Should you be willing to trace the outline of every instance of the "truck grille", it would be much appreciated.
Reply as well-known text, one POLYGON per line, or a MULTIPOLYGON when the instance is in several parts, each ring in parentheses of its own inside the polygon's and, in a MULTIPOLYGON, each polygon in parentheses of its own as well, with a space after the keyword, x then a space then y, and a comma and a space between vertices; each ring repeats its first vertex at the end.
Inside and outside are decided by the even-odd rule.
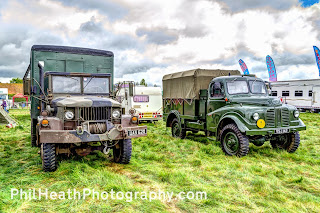
POLYGON ((282 108, 281 111, 281 116, 282 126, 288 127, 290 125, 289 110, 286 108, 282 108))
POLYGON ((95 120, 95 121, 102 120, 109 120, 111 115, 111 111, 110 108, 106 107, 82 107, 80 108, 79 109, 79 119, 86 121, 90 121, 95 120))
POLYGON ((279 127, 281 126, 286 127, 290 126, 290 122, 289 111, 287 108, 283 108, 279 109, 280 108, 276 108, 274 109, 269 109, 267 110, 266 119, 266 127, 279 127), (277 117, 278 123, 276 124, 275 122, 275 118, 277 117))
POLYGON ((267 110, 266 119, 266 127, 274 127, 275 125, 275 109, 269 109, 267 110))

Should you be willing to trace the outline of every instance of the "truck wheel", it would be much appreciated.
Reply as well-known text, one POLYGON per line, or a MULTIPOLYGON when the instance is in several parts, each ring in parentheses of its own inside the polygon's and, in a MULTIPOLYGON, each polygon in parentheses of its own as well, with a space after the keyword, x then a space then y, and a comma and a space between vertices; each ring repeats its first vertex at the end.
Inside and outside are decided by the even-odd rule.
POLYGON ((226 154, 231 156, 235 155, 239 157, 241 157, 247 155, 249 150, 249 141, 247 137, 241 133, 237 126, 234 124, 228 124, 222 129, 220 139, 221 137, 221 145, 222 149, 226 154))
POLYGON ((124 139, 122 140, 121 140, 114 146, 113 151, 114 162, 122 164, 127 164, 130 162, 132 150, 132 144, 131 139, 124 139))
POLYGON ((55 144, 46 143, 42 143, 44 144, 41 144, 41 150, 42 166, 44 171, 48 172, 52 172, 56 170, 57 168, 56 153, 55 144))
POLYGON ((285 138, 284 138, 281 140, 280 140, 277 138, 272 138, 270 141, 270 143, 273 149, 283 149, 287 150, 287 152, 291 153, 295 152, 298 148, 300 144, 300 136, 299 132, 294 133, 286 134, 285 138))
POLYGON ((184 139, 186 136, 186 132, 185 130, 181 128, 180 120, 176 118, 174 120, 173 118, 171 129, 173 138, 174 137, 178 137, 182 139, 184 139))
POLYGON ((37 123, 33 121, 35 120, 33 118, 31 121, 31 145, 32 147, 36 147, 37 146, 37 142, 36 127, 37 123))

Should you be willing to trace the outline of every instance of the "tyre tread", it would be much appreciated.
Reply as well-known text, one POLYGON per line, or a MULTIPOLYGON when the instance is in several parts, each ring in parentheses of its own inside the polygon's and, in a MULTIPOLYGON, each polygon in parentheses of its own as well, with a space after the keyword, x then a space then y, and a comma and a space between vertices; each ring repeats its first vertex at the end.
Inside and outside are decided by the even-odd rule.
POLYGON ((249 151, 249 138, 248 140, 247 136, 243 135, 236 125, 232 123, 227 125, 222 128, 221 133, 220 139, 221 141, 221 147, 224 153, 228 155, 232 155, 226 151, 223 145, 223 137, 226 132, 226 131, 230 131, 230 130, 234 132, 238 138, 239 139, 240 147, 240 148, 237 154, 235 155, 238 157, 242 157, 247 155, 249 151))

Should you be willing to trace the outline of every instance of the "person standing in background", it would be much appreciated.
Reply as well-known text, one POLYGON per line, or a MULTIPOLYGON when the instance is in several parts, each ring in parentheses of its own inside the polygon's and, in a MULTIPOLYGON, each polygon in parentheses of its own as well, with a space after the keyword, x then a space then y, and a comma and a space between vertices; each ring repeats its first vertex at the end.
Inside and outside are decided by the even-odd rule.
POLYGON ((7 104, 5 100, 3 100, 3 103, 1 105, 6 112, 9 113, 7 109, 7 104))

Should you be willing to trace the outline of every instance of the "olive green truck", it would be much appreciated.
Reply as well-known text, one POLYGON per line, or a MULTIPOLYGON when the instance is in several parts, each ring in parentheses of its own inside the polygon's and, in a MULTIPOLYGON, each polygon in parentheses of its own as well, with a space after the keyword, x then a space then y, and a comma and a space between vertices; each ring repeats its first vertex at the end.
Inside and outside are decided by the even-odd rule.
POLYGON ((163 78, 163 114, 167 127, 171 127, 172 137, 186 138, 186 131, 204 131, 208 137, 215 136, 216 140, 220 141, 222 150, 228 155, 235 155, 239 157, 247 155, 249 148, 249 141, 257 146, 263 145, 265 141, 270 141, 273 148, 284 149, 291 153, 296 151, 300 143, 300 138, 299 131, 306 130, 306 127, 299 117, 299 112, 294 106, 283 104, 279 99, 269 96, 267 91, 265 82, 255 76, 241 75, 239 71, 235 70, 211 70, 197 69, 165 75, 163 78))
POLYGON ((115 163, 129 163, 131 156, 132 147, 131 138, 143 136, 147 135, 147 130, 146 126, 138 126, 138 116, 135 115, 135 111, 131 109, 130 114, 125 114, 121 104, 113 99, 114 57, 113 53, 109 51, 93 49, 72 47, 43 45, 34 45, 31 49, 30 63, 23 79, 25 95, 30 95, 31 101, 31 145, 40 147, 43 170, 48 171, 55 171, 57 168, 57 155, 67 155, 76 154, 84 156, 96 150, 101 151, 107 155, 112 148, 115 163))

